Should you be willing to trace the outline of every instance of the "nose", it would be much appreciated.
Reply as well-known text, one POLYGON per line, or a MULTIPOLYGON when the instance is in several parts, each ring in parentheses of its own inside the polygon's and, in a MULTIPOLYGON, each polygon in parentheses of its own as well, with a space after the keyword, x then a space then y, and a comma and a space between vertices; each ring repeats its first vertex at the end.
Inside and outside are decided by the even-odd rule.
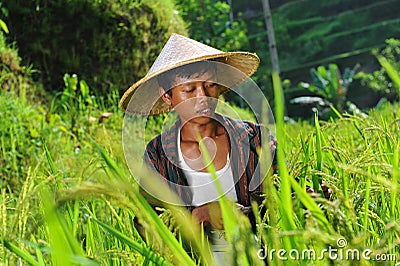
POLYGON ((196 96, 198 97, 202 97, 207 96, 206 90, 203 83, 199 83, 196 87, 196 96))
POLYGON ((196 86, 196 100, 198 104, 205 104, 205 103, 207 100, 207 96, 208 96, 205 88, 203 84, 202 83, 196 86))

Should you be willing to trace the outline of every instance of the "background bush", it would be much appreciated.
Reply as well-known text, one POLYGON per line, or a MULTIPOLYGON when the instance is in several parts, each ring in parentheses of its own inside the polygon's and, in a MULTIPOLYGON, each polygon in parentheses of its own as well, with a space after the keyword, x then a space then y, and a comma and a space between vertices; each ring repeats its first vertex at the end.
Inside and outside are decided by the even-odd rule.
POLYGON ((9 26, 11 38, 17 42, 20 53, 26 64, 33 64, 34 68, 40 71, 37 77, 41 79, 48 90, 58 90, 63 88, 62 78, 65 73, 75 73, 88 82, 89 86, 96 88, 97 92, 104 93, 114 86, 122 91, 145 74, 160 51, 161 47, 172 32, 186 34, 185 24, 174 10, 173 1, 138 0, 130 1, 114 0, 110 1, 96 0, 46 0, 42 1, 6 0, 2 4, 8 11, 9 16, 5 20, 9 26))

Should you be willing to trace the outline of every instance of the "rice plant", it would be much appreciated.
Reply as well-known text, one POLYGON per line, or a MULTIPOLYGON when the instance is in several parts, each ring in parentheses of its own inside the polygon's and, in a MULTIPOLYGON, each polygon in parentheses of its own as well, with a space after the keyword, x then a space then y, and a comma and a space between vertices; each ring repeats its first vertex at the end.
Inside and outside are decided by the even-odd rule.
MULTIPOLYGON (((214 261, 200 228, 194 225, 187 210, 166 203, 155 211, 139 192, 138 186, 125 164, 120 137, 122 114, 116 114, 105 123, 87 124, 79 139, 80 151, 76 151, 77 140, 69 135, 67 126, 62 131, 64 117, 62 113, 51 112, 52 119, 43 120, 39 128, 24 118, 25 113, 36 114, 36 107, 20 103, 8 95, 0 94, 4 116, 7 109, 18 108, 17 118, 26 126, 46 135, 42 138, 26 137, 21 124, 2 128, 2 154, 10 160, 0 165, 10 173, 13 168, 22 179, 20 189, 16 190, 2 185, 0 208, 1 235, 0 256, 3 265, 31 264, 36 265, 212 265, 214 261), (19 154, 32 157, 25 171, 20 171, 19 154), (24 141, 28 138, 39 142, 33 150, 24 141), (138 231, 136 221, 140 221, 145 231, 138 231)), ((399 176, 400 131, 399 106, 387 104, 380 109, 369 111, 368 116, 344 115, 334 121, 319 121, 317 115, 313 122, 283 123, 283 111, 278 109, 276 117, 279 146, 279 175, 265 174, 265 199, 260 207, 253 203, 257 224, 257 231, 254 236, 247 218, 232 208, 231 203, 223 200, 222 207, 227 237, 238 265, 261 265, 266 261, 271 265, 327 265, 367 265, 374 261, 392 266, 399 258, 400 227, 399 176), (333 192, 327 200, 320 185, 324 181, 333 192), (306 193, 306 186, 313 188, 315 193, 306 193)), ((145 168, 138 172, 157 183, 145 168)), ((164 197, 176 197, 163 190, 164 197)), ((277 108, 281 108, 278 98, 277 108)))

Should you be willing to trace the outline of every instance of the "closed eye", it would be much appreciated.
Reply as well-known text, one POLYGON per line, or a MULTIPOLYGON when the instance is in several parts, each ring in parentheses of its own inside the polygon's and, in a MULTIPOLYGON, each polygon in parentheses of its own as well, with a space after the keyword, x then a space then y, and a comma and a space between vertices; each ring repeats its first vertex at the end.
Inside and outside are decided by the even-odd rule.
POLYGON ((190 93, 195 91, 195 88, 193 87, 191 88, 189 88, 185 89, 185 92, 190 93))
POLYGON ((212 88, 218 85, 216 84, 218 83, 210 82, 205 82, 204 87, 207 88, 212 88))

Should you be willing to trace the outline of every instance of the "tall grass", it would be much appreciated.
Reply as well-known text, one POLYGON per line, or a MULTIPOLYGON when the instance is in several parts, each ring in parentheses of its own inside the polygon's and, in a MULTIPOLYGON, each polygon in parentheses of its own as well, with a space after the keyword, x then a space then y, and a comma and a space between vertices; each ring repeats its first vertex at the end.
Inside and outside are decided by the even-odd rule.
MULTIPOLYGON (((122 113, 115 113, 104 123, 89 123, 86 115, 80 115, 76 125, 80 131, 79 139, 71 137, 68 123, 70 116, 61 112, 48 112, 46 120, 42 107, 20 103, 18 97, 2 93, 0 99, 3 117, 24 122, 1 126, 2 155, 8 159, 0 164, 2 173, 14 173, 22 179, 18 190, 2 185, 0 208, 1 238, 0 255, 3 265, 31 264, 37 265, 61 264, 102 265, 213 265, 213 260, 208 245, 202 236, 201 228, 195 227, 187 210, 164 204, 157 214, 139 192, 138 187, 125 164, 121 144, 122 113), (146 237, 142 238, 134 223, 136 219, 142 222, 146 237), (192 252, 188 253, 188 242, 192 247, 192 252), (30 124, 37 120, 42 122, 38 125, 30 124), (25 168, 20 168, 25 159, 25 168), (28 143, 35 143, 34 149, 28 143)), ((222 210, 228 239, 238 265, 255 265, 264 263, 260 255, 266 254, 270 265, 293 264, 341 265, 368 264, 367 260, 349 260, 330 257, 322 251, 329 248, 346 251, 371 249, 372 254, 399 254, 400 230, 399 173, 400 133, 399 105, 388 105, 379 110, 371 110, 366 117, 346 114, 334 121, 319 121, 317 115, 313 122, 284 123, 282 110, 278 100, 276 113, 278 145, 279 175, 265 174, 265 199, 262 206, 253 205, 258 225, 256 235, 252 234, 249 221, 227 202, 223 201, 222 210), (279 259, 277 250, 312 250, 323 258, 296 259, 294 251, 291 257, 286 253, 287 260, 279 259), (324 180, 333 192, 330 200, 323 198, 320 186, 324 180), (309 194, 304 191, 307 184, 319 193, 309 194), (341 246, 343 238, 348 245, 341 246)), ((157 183, 150 173, 144 169, 138 172, 157 183)), ((94 108, 89 115, 100 116, 102 111, 94 108)), ((162 189, 163 196, 174 197, 162 189)))

